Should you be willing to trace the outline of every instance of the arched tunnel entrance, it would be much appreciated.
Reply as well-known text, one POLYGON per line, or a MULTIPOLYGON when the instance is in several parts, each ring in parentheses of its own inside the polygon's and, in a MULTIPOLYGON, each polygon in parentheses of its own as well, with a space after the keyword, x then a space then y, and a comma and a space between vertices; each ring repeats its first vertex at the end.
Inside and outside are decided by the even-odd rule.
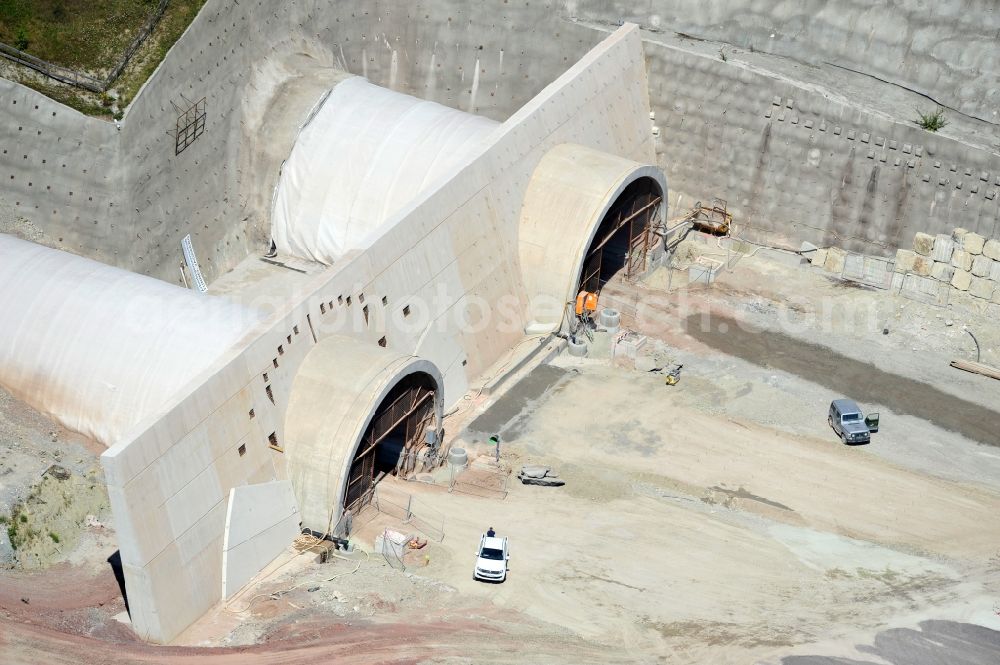
POLYGON ((659 167, 568 142, 551 148, 540 161, 532 175, 522 205, 518 239, 520 264, 528 301, 529 326, 536 330, 569 330, 574 304, 581 289, 598 294, 617 274, 635 280, 654 265, 662 246, 655 230, 665 225, 667 188, 665 176, 659 167))
POLYGON ((369 501, 376 483, 387 475, 408 474, 415 468, 420 449, 424 446, 426 433, 434 430, 436 382, 428 373, 416 372, 405 377, 397 383, 381 401, 361 438, 348 475, 344 500, 345 510, 356 512, 369 501))
POLYGON ((346 510, 357 511, 370 501, 377 482, 387 475, 411 473, 437 460, 443 407, 443 376, 433 361, 394 351, 357 338, 333 336, 320 341, 305 358, 293 382, 285 419, 285 455, 288 479, 292 482, 304 527, 319 533, 339 534, 346 510))
POLYGON ((606 283, 622 272, 625 279, 630 280, 637 278, 646 268, 648 255, 653 237, 652 230, 659 218, 659 208, 662 201, 662 192, 658 183, 650 177, 642 177, 628 185, 606 212, 585 255, 578 290, 599 293, 606 283))

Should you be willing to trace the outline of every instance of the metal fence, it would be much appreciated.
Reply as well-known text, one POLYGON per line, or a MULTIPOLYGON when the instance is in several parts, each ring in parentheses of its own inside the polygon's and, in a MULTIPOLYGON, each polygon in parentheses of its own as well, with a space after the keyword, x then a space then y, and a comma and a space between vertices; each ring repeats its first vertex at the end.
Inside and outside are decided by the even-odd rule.
POLYGON ((52 79, 96 93, 105 93, 120 75, 136 52, 153 31, 165 12, 169 0, 160 0, 156 9, 130 43, 123 55, 107 77, 103 80, 41 59, 24 52, 8 44, 0 43, 0 56, 19 64, 30 68, 52 79))
POLYGON ((377 485, 373 495, 372 503, 379 512, 398 519, 403 524, 411 526, 429 538, 438 542, 442 542, 445 534, 444 530, 445 518, 444 514, 409 494, 395 489, 391 489, 382 485, 377 485))
POLYGON ((390 566, 398 570, 405 571, 405 564, 404 559, 407 543, 396 543, 389 534, 390 529, 384 529, 379 539, 380 543, 378 548, 379 552, 390 566))
POLYGON ((503 467, 491 468, 478 466, 459 469, 452 468, 449 487, 449 491, 453 491, 488 498, 505 499, 508 493, 508 488, 511 471, 503 467))

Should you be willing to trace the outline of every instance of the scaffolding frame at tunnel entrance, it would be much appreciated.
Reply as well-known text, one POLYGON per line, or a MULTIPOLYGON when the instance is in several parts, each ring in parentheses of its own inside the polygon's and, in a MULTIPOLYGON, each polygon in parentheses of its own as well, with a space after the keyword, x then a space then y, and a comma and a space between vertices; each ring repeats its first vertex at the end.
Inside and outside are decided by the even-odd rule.
POLYGON ((628 227, 626 256, 624 263, 625 279, 630 282, 637 280, 645 271, 650 250, 653 244, 653 223, 658 217, 662 196, 651 191, 632 197, 630 203, 614 212, 609 225, 607 217, 602 220, 593 243, 588 251, 580 281, 580 290, 598 294, 609 279, 602 275, 602 271, 605 266, 604 255, 606 247, 624 228, 628 227))
POLYGON ((358 513, 372 499, 374 487, 380 478, 376 472, 376 457, 379 446, 394 432, 403 427, 404 444, 394 471, 408 473, 411 461, 415 460, 415 449, 424 439, 428 424, 433 419, 435 390, 424 385, 417 384, 407 387, 389 403, 380 405, 360 442, 349 472, 344 501, 346 512, 358 513))

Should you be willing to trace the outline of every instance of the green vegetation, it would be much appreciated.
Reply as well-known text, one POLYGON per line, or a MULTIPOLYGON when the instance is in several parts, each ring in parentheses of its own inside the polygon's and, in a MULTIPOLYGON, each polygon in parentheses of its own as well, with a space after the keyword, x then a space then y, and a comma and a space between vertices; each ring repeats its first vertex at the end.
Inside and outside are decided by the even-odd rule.
MULTIPOLYGON (((104 79, 120 61, 129 45, 158 7, 159 0, 0 0, 0 40, 43 60, 104 79)), ((85 114, 109 119, 122 117, 122 111, 132 100, 174 44, 194 19, 206 0, 170 0, 162 18, 109 91, 110 95, 99 95, 51 80, 24 67, 18 81, 85 114)))
POLYGON ((60 538, 58 534, 53 532, 49 532, 49 536, 52 540, 53 542, 58 544, 60 542, 60 538))
POLYGON ((932 132, 936 132, 948 124, 944 116, 944 109, 940 107, 934 111, 926 114, 918 110, 917 111, 919 119, 914 122, 924 129, 932 132))
POLYGON ((206 0, 171 0, 163 17, 150 37, 136 55, 117 83, 120 96, 120 105, 124 107, 131 102, 142 86, 149 78, 174 44, 181 36, 197 15, 206 0))
POLYGON ((49 62, 89 73, 104 73, 114 66, 141 27, 157 7, 158 0, 0 0, 0 41, 7 43, 49 62))

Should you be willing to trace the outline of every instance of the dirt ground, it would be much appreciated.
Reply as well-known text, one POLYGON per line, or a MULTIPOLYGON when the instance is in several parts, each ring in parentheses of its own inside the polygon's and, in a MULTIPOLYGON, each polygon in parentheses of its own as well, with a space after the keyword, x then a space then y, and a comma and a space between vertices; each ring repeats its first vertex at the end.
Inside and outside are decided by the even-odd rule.
POLYGON ((447 485, 383 480, 384 511, 359 520, 355 534, 358 547, 369 550, 385 526, 425 536, 429 542, 399 571, 377 552, 322 564, 290 553, 226 606, 220 606, 168 648, 142 644, 112 616, 125 609, 109 566, 96 556, 35 573, 9 573, 0 579, 0 661, 14 663, 236 662, 283 663, 761 663, 767 665, 992 665, 1000 659, 1000 421, 1000 382, 948 368, 949 359, 969 357, 968 324, 983 346, 983 363, 1000 364, 1000 326, 974 311, 935 308, 880 291, 848 287, 811 268, 787 265, 762 253, 742 260, 711 288, 698 291, 615 285, 606 297, 623 311, 623 325, 648 337, 636 361, 610 360, 611 336, 598 333, 588 358, 561 357, 512 379, 504 394, 467 400, 447 426, 472 453, 489 453, 488 436, 500 434, 503 465, 515 471, 524 463, 550 465, 567 483, 561 488, 523 486, 511 477, 508 493, 447 491, 447 485), (868 446, 843 446, 825 422, 830 399, 846 396, 881 414, 881 428, 868 446), (475 545, 488 525, 511 540, 510 572, 505 584, 485 584, 471 580, 475 545), (652 368, 683 362, 682 382, 671 388, 652 368), (405 525, 390 508, 411 498, 414 518, 405 525))

